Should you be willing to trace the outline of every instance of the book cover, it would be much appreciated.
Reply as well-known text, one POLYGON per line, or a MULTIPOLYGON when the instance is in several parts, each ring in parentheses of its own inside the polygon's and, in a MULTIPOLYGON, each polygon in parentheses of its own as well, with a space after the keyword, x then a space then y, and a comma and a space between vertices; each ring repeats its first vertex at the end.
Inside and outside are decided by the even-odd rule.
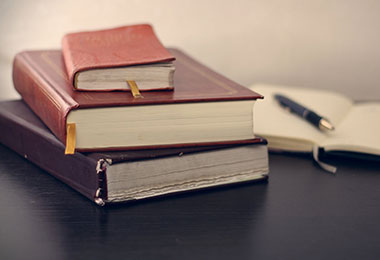
MULTIPOLYGON (((258 138, 251 140, 250 144, 233 146, 229 145, 223 146, 186 147, 176 148, 97 153, 78 153, 68 156, 63 153, 65 147, 46 127, 32 111, 21 100, 0 102, 0 142, 37 165, 82 194, 100 205, 110 202, 120 202, 166 194, 175 192, 215 186, 226 184, 267 178, 268 168, 266 140, 258 138), (237 166, 247 164, 239 161, 232 166, 222 165, 229 174, 211 179, 213 173, 218 175, 219 171, 208 171, 214 160, 207 160, 207 164, 204 168, 203 175, 191 177, 189 169, 195 168, 196 173, 203 171, 198 168, 199 158, 215 153, 215 167, 220 163, 218 158, 221 152, 226 152, 228 156, 236 149, 242 149, 246 147, 255 147, 257 156, 249 160, 252 164, 248 165, 251 169, 247 175, 247 170, 231 175, 237 166), (155 167, 161 175, 145 176, 146 180, 156 178, 155 186, 155 191, 141 189, 128 194, 112 192, 121 180, 119 170, 112 174, 113 167, 127 167, 124 172, 133 173, 139 169, 145 174, 151 173, 148 167, 155 167), (161 171, 165 170, 168 165, 179 174, 174 180, 181 179, 192 181, 191 185, 176 184, 167 188, 161 171), (162 168, 158 167, 162 163, 162 168)), ((167 178, 167 182, 173 181, 169 174, 167 178)), ((127 176, 127 183, 134 181, 127 176)), ((144 178, 140 176, 145 184, 144 178)))
MULTIPOLYGON (((191 111, 193 104, 217 102, 248 101, 254 101, 262 96, 230 80, 202 65, 179 50, 171 49, 171 53, 176 56, 175 91, 144 92, 144 98, 137 99, 127 92, 82 92, 74 90, 69 79, 66 75, 61 51, 57 50, 35 51, 28 51, 20 53, 14 58, 13 73, 13 79, 15 88, 30 107, 62 142, 66 144, 67 116, 73 110, 78 110, 91 108, 119 107, 170 104, 184 104, 188 105, 187 111, 191 111)), ((252 113, 252 107, 248 106, 246 113, 252 113)), ((245 139, 252 139, 248 138, 235 138, 234 142, 245 139)), ((247 126, 247 131, 252 131, 252 125, 247 126)), ((252 116, 247 115, 251 121, 252 116)), ((208 141, 202 141, 203 145, 208 141)))
POLYGON ((147 64, 169 62, 175 60, 174 56, 163 46, 156 36, 151 26, 147 24, 141 24, 137 25, 125 26, 111 29, 72 33, 67 34, 63 37, 62 44, 62 50, 65 66, 69 80, 76 87, 76 76, 79 72, 97 69, 125 67, 126 66, 147 64))

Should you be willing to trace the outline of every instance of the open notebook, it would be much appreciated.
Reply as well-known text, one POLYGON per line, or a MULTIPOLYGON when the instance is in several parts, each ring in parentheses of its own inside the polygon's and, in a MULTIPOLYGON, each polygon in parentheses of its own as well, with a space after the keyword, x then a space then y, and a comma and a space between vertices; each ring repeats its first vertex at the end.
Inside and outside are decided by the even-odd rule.
POLYGON ((267 138, 269 148, 287 151, 304 152, 311 152, 317 148, 321 148, 327 151, 336 151, 355 152, 380 156, 380 102, 371 102, 355 103, 347 97, 337 93, 323 90, 308 89, 260 84, 251 86, 252 90, 256 91, 264 96, 264 100, 255 104, 255 113, 254 118, 256 134, 267 138), (335 131, 325 132, 321 131, 305 120, 294 114, 287 111, 282 107, 278 103, 273 97, 274 94, 281 94, 286 96, 312 110, 330 120, 335 127, 335 131))

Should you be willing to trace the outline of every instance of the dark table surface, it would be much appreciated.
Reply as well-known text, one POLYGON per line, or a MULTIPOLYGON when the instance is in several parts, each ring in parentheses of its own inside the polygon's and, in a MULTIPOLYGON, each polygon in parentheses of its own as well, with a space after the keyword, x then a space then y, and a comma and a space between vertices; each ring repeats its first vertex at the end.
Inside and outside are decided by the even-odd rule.
POLYGON ((99 207, 67 186, 7 148, 0 145, 0 259, 97 259, 102 258, 137 259, 380 259, 380 163, 333 158, 333 162, 339 167, 336 176, 326 173, 313 163, 310 156, 270 154, 270 181, 233 186, 146 200, 136 203, 105 207, 99 207))

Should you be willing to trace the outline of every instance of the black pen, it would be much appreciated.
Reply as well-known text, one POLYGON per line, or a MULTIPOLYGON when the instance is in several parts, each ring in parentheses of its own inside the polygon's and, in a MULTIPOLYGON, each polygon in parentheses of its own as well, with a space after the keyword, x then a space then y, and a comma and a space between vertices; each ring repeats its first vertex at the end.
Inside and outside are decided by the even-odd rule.
POLYGON ((301 117, 305 119, 312 124, 321 130, 330 130, 328 131, 334 130, 334 126, 326 119, 309 109, 284 96, 280 94, 275 94, 274 97, 279 103, 282 106, 301 117))

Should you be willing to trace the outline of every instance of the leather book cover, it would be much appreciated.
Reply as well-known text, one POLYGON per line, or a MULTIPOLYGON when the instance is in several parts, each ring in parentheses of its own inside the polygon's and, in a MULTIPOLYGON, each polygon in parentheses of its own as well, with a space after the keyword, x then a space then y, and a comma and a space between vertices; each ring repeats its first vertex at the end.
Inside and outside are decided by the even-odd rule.
MULTIPOLYGON (((19 100, 0 102, 0 143, 4 144, 25 158, 34 163, 71 187, 90 199, 100 204, 107 199, 106 172, 101 166, 105 160, 112 160, 112 164, 121 163, 131 161, 181 155, 181 154, 199 152, 229 147, 225 145, 204 146, 146 150, 127 151, 121 152, 91 153, 81 153, 77 152, 73 155, 68 156, 64 155, 65 147, 49 130, 40 120, 28 107, 23 101, 19 100), (101 193, 97 192, 99 188, 103 189, 101 193)), ((257 138, 250 141, 251 144, 266 144, 265 139, 257 138)))
POLYGON ((93 69, 120 67, 172 61, 176 58, 163 46, 156 36, 151 26, 147 24, 141 24, 95 31, 80 32, 67 34, 63 37, 62 44, 62 51, 67 72, 70 82, 74 84, 75 76, 78 72, 93 69))
POLYGON ((15 88, 29 106, 42 120, 57 137, 64 143, 66 139, 66 119, 69 112, 74 109, 122 106, 130 106, 164 104, 221 101, 256 100, 262 96, 230 80, 199 63, 181 51, 174 49, 169 50, 176 58, 175 64, 176 72, 174 76, 175 86, 175 91, 157 91, 145 92, 143 99, 136 99, 128 92, 84 92, 74 90, 69 79, 66 74, 61 51, 57 50, 27 51, 17 54, 14 60, 13 69, 13 80, 15 88))

